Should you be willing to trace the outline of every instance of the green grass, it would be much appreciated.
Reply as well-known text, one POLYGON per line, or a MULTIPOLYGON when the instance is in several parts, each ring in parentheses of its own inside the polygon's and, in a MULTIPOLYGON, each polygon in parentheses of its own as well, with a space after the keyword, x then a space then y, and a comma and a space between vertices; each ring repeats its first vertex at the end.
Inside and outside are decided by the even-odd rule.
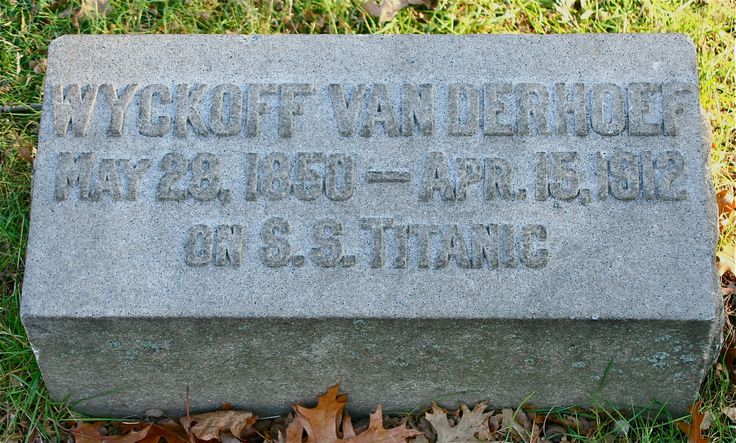
MULTIPOLYGON (((736 180, 736 0, 718 0, 677 2, 661 0, 569 1, 481 0, 439 1, 431 8, 421 6, 404 9, 392 21, 382 24, 365 13, 356 2, 334 0, 290 1, 203 0, 111 1, 109 13, 80 20, 73 18, 81 1, 59 0, 52 1, 2 0, 0 7, 0 105, 41 102, 43 69, 48 43, 55 37, 70 33, 459 33, 677 32, 691 35, 698 49, 702 103, 713 128, 713 176, 717 190, 735 190, 736 180)), ((14 114, 0 114, 0 441, 55 435, 59 426, 73 415, 65 406, 49 400, 19 318, 18 309, 28 224, 31 165, 18 154, 36 144, 40 113, 14 114)), ((715 441, 736 442, 736 426, 720 412, 723 407, 736 405, 736 392, 725 371, 715 368, 708 377, 701 391, 705 409, 713 415, 713 423, 706 433, 715 441)), ((630 427, 628 438, 632 441, 686 441, 672 420, 657 421, 641 416, 620 417, 616 412, 587 411, 588 418, 602 424, 623 418, 630 427)), ((736 221, 734 214, 721 216, 721 247, 736 243, 736 221)), ((734 345, 730 326, 727 330, 727 346, 734 345)), ((603 440, 603 430, 591 440, 603 440)))

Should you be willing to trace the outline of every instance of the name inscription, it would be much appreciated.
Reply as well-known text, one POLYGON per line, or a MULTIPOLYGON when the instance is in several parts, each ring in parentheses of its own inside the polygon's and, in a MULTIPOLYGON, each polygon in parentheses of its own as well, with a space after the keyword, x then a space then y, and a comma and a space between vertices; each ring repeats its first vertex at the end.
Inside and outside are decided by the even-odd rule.
POLYGON ((683 112, 685 101, 698 93, 695 85, 675 82, 659 83, 638 82, 621 85, 610 83, 557 83, 551 86, 538 83, 516 83, 501 82, 480 84, 457 83, 444 85, 424 84, 319 84, 299 83, 233 85, 180 84, 175 86, 135 83, 122 86, 107 84, 57 84, 51 86, 54 133, 61 138, 69 133, 77 137, 87 137, 93 127, 103 128, 109 136, 136 135, 160 137, 170 134, 180 138, 193 136, 258 137, 270 132, 285 138, 294 136, 296 119, 309 117, 310 121, 328 119, 335 131, 344 137, 385 135, 391 137, 421 135, 472 136, 482 134, 486 136, 572 135, 582 137, 593 133, 605 136, 627 135, 642 136, 677 136, 679 115, 683 112), (273 127, 264 127, 265 118, 272 115, 273 127), (126 118, 133 118, 136 123, 126 126, 126 118))

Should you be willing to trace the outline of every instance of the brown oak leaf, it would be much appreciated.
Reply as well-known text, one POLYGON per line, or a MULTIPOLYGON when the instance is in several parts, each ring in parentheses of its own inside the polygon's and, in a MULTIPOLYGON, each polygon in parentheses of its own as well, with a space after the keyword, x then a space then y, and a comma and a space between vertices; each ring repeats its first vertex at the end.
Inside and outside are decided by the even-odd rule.
POLYGON ((705 419, 705 414, 700 411, 702 403, 698 401, 690 407, 691 417, 691 423, 689 424, 682 422, 677 423, 678 428, 688 436, 688 443, 708 443, 710 439, 703 437, 701 431, 704 419, 705 419))
MULTIPOLYGON (((190 418, 193 425, 191 428, 192 433, 198 438, 202 440, 220 439, 220 434, 228 431, 235 437, 240 438, 244 435, 245 431, 249 428, 256 422, 257 418, 254 414, 245 411, 229 410, 222 410, 215 412, 193 415, 190 418)), ((179 420, 186 431, 188 429, 187 422, 187 417, 183 417, 179 420)))
POLYGON ((294 420, 286 427, 285 435, 279 434, 279 443, 303 443, 304 432, 308 433, 306 443, 406 443, 406 439, 419 435, 419 431, 406 428, 404 424, 387 430, 383 426, 382 410, 380 404, 375 412, 371 414, 368 428, 356 436, 349 414, 345 413, 343 420, 342 412, 347 402, 347 396, 339 393, 339 385, 335 385, 319 398, 316 408, 307 408, 300 405, 294 405, 295 415, 294 420), (342 429, 341 436, 337 434, 342 423, 342 429))
POLYGON ((426 412, 425 417, 432 425, 437 435, 437 443, 466 443, 491 441, 491 433, 488 424, 488 419, 492 412, 484 412, 488 406, 486 402, 476 404, 472 412, 465 404, 461 404, 461 408, 462 414, 459 421, 454 427, 450 425, 445 411, 436 404, 432 404, 432 412, 426 412))
POLYGON ((153 424, 152 424, 145 437, 138 443, 162 443, 163 440, 167 443, 189 443, 190 441, 187 433, 181 425, 172 419, 168 419, 165 421, 153 424))
POLYGON ((75 443, 139 443, 145 438, 151 425, 146 425, 143 429, 136 431, 131 431, 121 435, 106 435, 102 433, 104 426, 110 424, 105 422, 78 422, 76 427, 69 431, 74 437, 75 443))

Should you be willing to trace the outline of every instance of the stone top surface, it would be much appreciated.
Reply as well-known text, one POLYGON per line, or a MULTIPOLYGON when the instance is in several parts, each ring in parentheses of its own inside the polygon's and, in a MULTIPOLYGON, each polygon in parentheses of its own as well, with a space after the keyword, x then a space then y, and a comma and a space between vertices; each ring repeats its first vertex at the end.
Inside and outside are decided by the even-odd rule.
POLYGON ((703 320, 716 317, 715 210, 708 173, 709 132, 701 123, 694 46, 682 35, 504 36, 67 36, 54 41, 49 50, 39 148, 34 167, 31 221, 22 308, 25 317, 155 317, 534 318, 703 320))

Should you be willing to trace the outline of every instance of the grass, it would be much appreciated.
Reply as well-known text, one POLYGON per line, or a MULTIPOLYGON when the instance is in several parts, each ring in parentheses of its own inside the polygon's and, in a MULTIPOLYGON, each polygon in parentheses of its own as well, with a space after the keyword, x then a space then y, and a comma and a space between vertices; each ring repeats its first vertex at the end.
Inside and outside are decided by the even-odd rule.
MULTIPOLYGON (((582 32, 680 32, 690 35, 697 46, 702 102, 713 128, 712 171, 717 192, 735 191, 736 180, 736 0, 717 0, 677 2, 662 0, 618 0, 597 2, 588 0, 512 0, 500 1, 480 0, 438 1, 431 7, 422 6, 403 9, 391 22, 381 23, 364 12, 357 2, 333 0, 294 1, 290 0, 230 1, 201 0, 111 1, 105 9, 103 0, 86 0, 86 8, 77 0, 34 1, 26 0, 3 0, 0 6, 0 104, 40 103, 47 45, 55 37, 70 33, 419 33, 559 33, 582 32)), ((18 315, 28 222, 31 164, 26 160, 37 139, 40 113, 0 113, 0 414, 0 441, 26 440, 57 435, 59 427, 73 415, 64 405, 49 400, 18 315)), ((711 371, 701 391, 703 407, 712 417, 712 424, 704 433, 714 441, 736 442, 736 426, 721 412, 724 407, 736 407, 736 392, 723 363, 711 371)), ((677 429, 674 420, 655 421, 640 415, 623 417, 614 411, 587 411, 590 420, 604 422, 625 420, 630 441, 685 441, 685 435, 677 429)), ((722 214, 720 248, 736 243, 735 214, 722 214)), ((728 325, 725 349, 735 345, 732 330, 728 325)), ((600 432, 592 438, 577 437, 581 440, 597 441, 605 437, 600 432)), ((727 312, 733 314, 731 298, 726 299, 727 312)), ((572 439, 575 430, 567 429, 572 439)))

